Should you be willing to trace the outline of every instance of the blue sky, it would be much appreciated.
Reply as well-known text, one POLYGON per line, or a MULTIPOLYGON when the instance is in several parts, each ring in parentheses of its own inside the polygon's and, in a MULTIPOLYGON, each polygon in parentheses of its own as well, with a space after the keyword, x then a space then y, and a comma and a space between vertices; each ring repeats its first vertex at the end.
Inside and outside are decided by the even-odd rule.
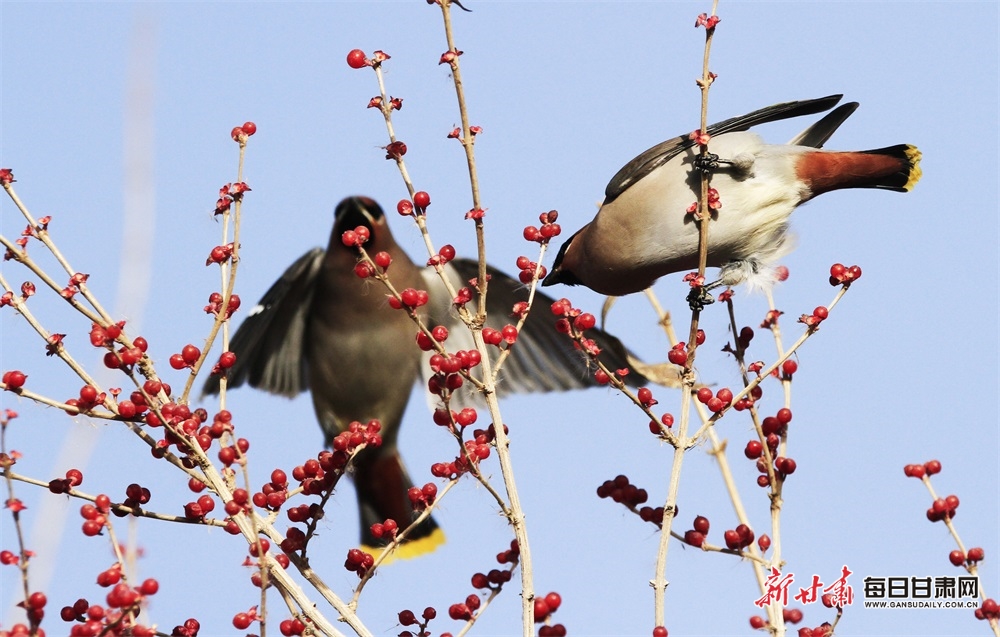
MULTIPOLYGON (((801 354, 792 393, 791 454, 800 466, 785 488, 782 530, 787 573, 831 579, 847 564, 857 593, 863 577, 959 575, 946 558, 954 547, 944 527, 923 519, 930 501, 921 484, 903 477, 903 465, 938 458, 945 466, 934 488, 962 499, 956 523, 967 545, 984 547, 983 584, 992 597, 1000 597, 997 436, 997 3, 722 3, 711 67, 720 76, 711 92, 710 119, 716 121, 780 101, 840 93, 862 105, 826 146, 832 149, 864 149, 911 142, 923 150, 924 179, 911 194, 861 191, 826 194, 795 213, 798 249, 785 261, 793 276, 775 290, 787 343, 801 332, 792 318, 832 299, 825 273, 833 261, 861 265, 865 274, 801 354)), ((158 361, 209 331, 202 309, 218 275, 202 261, 220 233, 211 216, 218 188, 235 177, 236 151, 228 130, 249 119, 259 126, 248 150, 240 293, 249 304, 302 252, 326 242, 334 204, 346 195, 367 194, 390 206, 406 193, 393 164, 384 160, 385 127, 366 103, 378 91, 371 73, 350 70, 343 60, 350 49, 386 50, 389 92, 406 100, 395 121, 415 183, 434 198, 429 220, 434 238, 469 256, 475 248, 463 154, 447 133, 459 122, 452 84, 438 57, 446 48, 437 8, 416 2, 298 3, 1 3, 0 14, 0 166, 14 168, 19 195, 36 215, 53 214, 52 232, 75 268, 91 274, 91 289, 146 336, 158 361), (126 184, 146 161, 150 177, 137 192, 126 184)), ((558 208, 567 233, 591 219, 609 178, 637 152, 697 125, 703 32, 691 26, 710 3, 469 3, 474 12, 454 15, 472 121, 486 130, 476 142, 492 263, 511 272, 518 254, 533 254, 520 233, 542 211, 558 208)), ((593 494, 600 482, 623 472, 660 502, 665 498, 671 453, 648 434, 644 418, 610 390, 514 398, 503 405, 535 559, 538 592, 559 591, 565 602, 554 618, 576 635, 649 635, 653 625, 651 580, 659 535, 632 515, 593 494)), ((398 610, 437 606, 435 633, 457 629, 445 609, 470 593, 469 576, 491 566, 511 536, 487 494, 466 480, 436 514, 450 541, 433 556, 389 566, 369 587, 358 611, 376 635, 395 635, 398 610)), ((34 406, 4 393, 0 406, 20 411, 7 443, 26 454, 18 470, 48 480, 78 465, 87 491, 119 495, 135 479, 152 489, 155 509, 178 513, 188 497, 182 484, 123 430, 34 406)), ((228 618, 257 602, 238 542, 220 532, 141 521, 139 575, 161 580, 149 617, 166 629, 196 615, 208 636, 234 633, 228 618)), ((671 635, 746 634, 757 592, 748 564, 673 545, 668 568, 667 623, 671 635)), ((36 549, 53 558, 48 634, 61 634, 58 607, 79 597, 103 598, 93 580, 113 560, 104 543, 79 535, 78 504, 19 486, 36 549), (65 537, 44 541, 42 512, 67 515, 65 537)), ((322 441, 307 397, 289 401, 242 389, 229 396, 239 429, 255 443, 251 472, 255 483, 316 453, 322 441)), ((855 604, 838 626, 838 635, 981 635, 988 631, 965 610, 866 610, 855 604)), ((56 363, 9 308, 1 311, 0 369, 20 368, 55 397, 74 396, 81 383, 56 363)), ((714 542, 736 524, 714 462, 700 446, 685 460, 678 525, 684 531, 698 513, 710 517, 714 542)), ((313 562, 337 591, 347 595, 354 577, 339 566, 357 536, 354 496, 346 485, 332 504, 313 562)), ((417 482, 429 480, 429 466, 454 454, 416 399, 404 422, 400 449, 417 482)), ((647 361, 665 360, 667 347, 647 303, 639 296, 617 304, 608 325, 647 361)), ((747 419, 734 415, 719 423, 756 532, 768 532, 767 500, 740 451, 752 433, 747 419)), ((704 316, 709 342, 698 358, 703 381, 733 387, 737 368, 720 350, 727 340, 724 311, 716 305, 704 316)), ((87 326, 41 294, 31 304, 84 362, 99 364, 86 342, 87 326)), ((473 634, 504 635, 519 632, 519 599, 513 586, 486 613, 473 634)), ((684 282, 672 275, 655 286, 660 299, 684 322, 684 282)), ((766 311, 763 297, 736 294, 740 324, 757 325, 766 311)), ((4 627, 15 619, 16 573, 0 569, 4 627)), ((422 242, 405 220, 392 216, 393 231, 413 256, 422 255, 422 242)), ((791 120, 759 130, 771 142, 788 140, 809 122, 791 120)), ((18 235, 24 222, 5 198, 0 223, 5 236, 18 235)), ((602 298, 585 291, 562 289, 576 304, 597 312, 602 298)), ((805 606, 806 626, 833 619, 823 608, 805 606)), ((755 356, 769 361, 774 347, 759 330, 755 356)), ((677 412, 678 396, 661 388, 659 408, 677 412)), ((13 545, 11 520, 1 517, 2 549, 13 545)), ((3 276, 19 284, 25 274, 6 262, 3 276)), ((764 403, 778 409, 780 392, 774 384, 764 403)))

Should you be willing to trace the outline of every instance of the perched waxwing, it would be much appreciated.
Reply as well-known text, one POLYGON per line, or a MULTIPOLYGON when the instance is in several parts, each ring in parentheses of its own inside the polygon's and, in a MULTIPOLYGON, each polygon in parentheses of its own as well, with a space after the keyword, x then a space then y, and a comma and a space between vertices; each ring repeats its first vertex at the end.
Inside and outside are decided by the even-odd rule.
MULTIPOLYGON (((372 256, 383 251, 391 255, 390 279, 397 290, 409 288, 428 291, 428 303, 420 309, 428 326, 444 325, 449 328, 448 351, 475 348, 470 333, 459 321, 446 287, 434 269, 416 266, 393 238, 382 209, 371 198, 351 196, 338 204, 328 249, 314 248, 294 262, 253 308, 231 341, 237 363, 227 371, 228 388, 244 384, 289 398, 309 390, 327 445, 354 420, 364 423, 377 418, 381 423, 382 446, 363 449, 353 460, 353 475, 360 511, 362 544, 371 552, 385 543, 371 534, 371 524, 393 518, 402 531, 415 517, 407 492, 413 484, 402 463, 397 446, 398 431, 415 381, 433 374, 427 361, 432 353, 422 352, 415 342, 417 328, 406 312, 390 308, 383 288, 356 275, 357 251, 341 242, 342 233, 364 225, 371 233, 365 248, 372 256)), ((533 308, 505 364, 497 386, 498 393, 560 391, 597 385, 585 358, 568 337, 556 331, 551 298, 536 292, 533 308)), ((515 321, 509 317, 515 302, 527 300, 527 287, 491 267, 487 301, 487 325, 497 329, 515 321)), ((410 557, 433 550, 445 537, 431 516, 411 531, 395 556, 410 557)), ((628 367, 628 352, 618 339, 596 328, 586 333, 602 349, 600 359, 612 369, 628 367)), ((444 267, 455 289, 464 287, 479 274, 477 261, 455 258, 444 267)), ((213 375, 205 385, 205 394, 219 392, 219 378, 213 375)), ((646 378, 634 371, 624 379, 632 385, 644 384, 646 378)))
POLYGON ((789 232, 789 216, 798 206, 823 193, 845 188, 875 188, 908 192, 921 177, 919 149, 910 145, 898 145, 872 150, 848 152, 820 150, 832 134, 857 109, 858 103, 842 104, 785 145, 769 145, 748 129, 759 124, 827 111, 840 102, 841 94, 816 99, 781 103, 709 126, 709 163, 699 160, 698 142, 689 135, 672 138, 645 151, 623 167, 608 184, 602 205, 595 218, 563 243, 543 284, 583 285, 601 294, 619 296, 645 290, 663 275, 698 269, 699 225, 687 210, 699 197, 702 170, 710 171, 710 186, 717 191, 721 207, 713 211, 708 230, 708 266, 720 268, 718 280, 705 286, 706 290, 722 285, 768 285, 773 279, 776 262, 792 250, 794 241, 789 232))

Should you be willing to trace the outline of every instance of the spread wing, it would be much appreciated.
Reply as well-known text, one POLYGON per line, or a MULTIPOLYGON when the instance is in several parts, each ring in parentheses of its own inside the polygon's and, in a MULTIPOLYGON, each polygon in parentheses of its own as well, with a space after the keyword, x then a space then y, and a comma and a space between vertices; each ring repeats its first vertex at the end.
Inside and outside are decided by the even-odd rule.
MULTIPOLYGON (((555 330, 556 317, 549 310, 554 299, 536 290, 532 309, 503 368, 497 388, 499 394, 559 391, 597 386, 584 354, 576 350, 572 341, 555 330)), ((487 267, 491 276, 487 298, 487 325, 500 330, 505 324, 517 322, 509 316, 514 302, 527 300, 528 290, 524 285, 493 267, 487 267)), ((596 341, 602 352, 599 359, 612 369, 629 368, 627 349, 615 336, 594 327, 587 334, 596 341)), ((456 288, 467 286, 469 278, 478 277, 478 262, 467 259, 455 259, 448 264, 449 276, 456 288)), ((471 337, 463 326, 454 326, 448 340, 449 349, 470 349, 474 347, 471 337)), ((647 379, 634 369, 624 380, 632 386, 644 385, 647 379)), ((430 288, 444 288, 435 272, 429 271, 424 274, 430 288)), ((433 316, 434 322, 454 325, 458 320, 452 312, 449 317, 433 316)), ((442 291, 439 296, 447 299, 447 294, 442 291)), ((423 365, 421 370, 428 370, 428 365, 423 365)))
MULTIPOLYGON (((697 145, 695 141, 684 135, 663 142, 643 152, 619 170, 606 187, 604 203, 610 203, 635 183, 679 154, 697 145)), ((708 135, 715 136, 730 132, 745 131, 756 125, 830 110, 841 99, 843 95, 832 95, 826 97, 809 100, 794 101, 777 104, 711 125, 707 129, 708 135)), ((847 118, 848 112, 840 121, 847 118)))
MULTIPOLYGON (((231 341, 230 348, 238 358, 228 373, 228 388, 238 387, 247 381, 250 386, 273 393, 291 397, 309 389, 306 363, 303 348, 308 313, 313 295, 314 283, 326 253, 322 248, 314 248, 295 261, 268 290, 242 323, 231 341)), ((217 394, 219 390, 219 376, 211 376, 204 385, 203 394, 217 394)))

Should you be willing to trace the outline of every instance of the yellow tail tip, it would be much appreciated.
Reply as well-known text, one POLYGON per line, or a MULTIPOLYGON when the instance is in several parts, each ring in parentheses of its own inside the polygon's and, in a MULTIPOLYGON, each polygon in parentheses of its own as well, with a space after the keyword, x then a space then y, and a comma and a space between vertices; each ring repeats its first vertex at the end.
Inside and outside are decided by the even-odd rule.
POLYGON ((911 167, 909 174, 909 179, 903 187, 905 191, 910 191, 922 177, 922 170, 920 166, 922 155, 921 151, 913 145, 909 145, 905 152, 908 161, 911 167))
MULTIPOLYGON (((445 543, 446 539, 442 529, 436 527, 429 535, 413 540, 406 541, 384 559, 381 565, 386 565, 398 559, 412 559, 432 552, 445 543)), ((371 554, 377 559, 386 548, 362 545, 361 550, 371 554)))

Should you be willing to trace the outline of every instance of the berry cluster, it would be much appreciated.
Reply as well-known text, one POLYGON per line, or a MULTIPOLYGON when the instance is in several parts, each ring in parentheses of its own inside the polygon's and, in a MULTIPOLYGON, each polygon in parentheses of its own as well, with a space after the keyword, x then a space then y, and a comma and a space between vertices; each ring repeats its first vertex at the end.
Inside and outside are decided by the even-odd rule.
POLYGON ((21 371, 16 369, 11 370, 3 373, 3 377, 0 379, 3 383, 6 390, 15 392, 23 387, 24 387, 24 382, 28 379, 28 375, 21 371))
POLYGON ((94 504, 83 504, 80 509, 80 514, 84 521, 82 528, 84 535, 92 537, 100 534, 103 528, 107 523, 107 515, 110 511, 111 503, 110 499, 107 495, 101 494, 95 497, 94 504))
MULTIPOLYGON (((797 469, 797 464, 793 459, 775 455, 781 440, 787 435, 787 427, 792 418, 792 411, 787 408, 782 408, 773 416, 765 417, 761 423, 762 431, 766 443, 773 461, 773 470, 777 479, 782 481, 797 469)), ((757 479, 758 485, 763 488, 770 486, 770 479, 767 465, 763 457, 763 444, 758 440, 749 440, 744 450, 744 455, 751 460, 756 460, 756 466, 761 475, 757 479)))
POLYGON ((399 611, 398 620, 401 626, 417 626, 417 633, 407 630, 400 632, 398 637, 430 637, 431 633, 427 629, 429 622, 437 617, 437 611, 432 607, 426 607, 421 614, 423 621, 418 620, 415 614, 410 610, 399 611))
MULTIPOLYGON (((411 216, 415 213, 419 215, 426 215, 426 208, 430 205, 431 201, 429 194, 425 191, 417 191, 413 196, 413 200, 402 199, 397 204, 397 212, 402 216, 411 216)), ((454 254, 450 257, 453 258, 454 254)))
MULTIPOLYGON (((495 440, 495 426, 491 424, 486 430, 478 429, 474 430, 472 440, 463 441, 464 452, 457 456, 453 461, 446 463, 436 463, 431 466, 431 474, 439 478, 456 479, 490 456, 490 448, 495 440)), ((451 427, 454 432, 453 418, 461 427, 459 420, 463 413, 467 413, 466 409, 459 413, 451 412, 450 420, 446 410, 439 409, 435 411, 434 420, 436 424, 451 427)), ((508 429, 504 424, 505 433, 508 429)))
POLYGON ((942 468, 940 461, 936 460, 930 460, 922 465, 920 464, 909 464, 904 467, 904 474, 908 477, 923 479, 925 475, 928 476, 934 475, 940 472, 942 468))
POLYGON ((78 413, 84 413, 91 410, 95 407, 103 404, 106 398, 106 393, 98 391, 93 385, 87 384, 82 387, 79 393, 79 397, 67 399, 64 403, 76 408, 75 410, 65 410, 71 415, 78 413))
POLYGON ((390 160, 400 161, 402 157, 407 153, 407 145, 401 141, 395 141, 383 147, 386 152, 385 159, 390 160))
POLYGON ((829 281, 832 286, 841 285, 849 286, 851 282, 861 277, 862 272, 860 267, 856 265, 846 267, 840 263, 836 263, 830 267, 830 276, 829 281))
MULTIPOLYGON (((208 303, 203 310, 207 313, 218 316, 221 309, 221 306, 224 298, 222 294, 218 292, 214 292, 210 294, 208 303)), ((241 303, 239 295, 231 295, 227 305, 224 318, 227 319, 231 317, 240 306, 241 303)))
POLYGON ((598 356, 601 351, 594 340, 584 337, 584 331, 593 328, 596 323, 596 319, 592 314, 584 313, 581 309, 573 307, 572 303, 565 297, 553 302, 550 308, 551 313, 558 318, 555 325, 557 331, 568 335, 573 339, 575 348, 584 352, 591 358, 598 356))
POLYGON ((349 571, 354 572, 360 577, 364 577, 374 564, 374 556, 360 549, 354 548, 349 550, 343 567, 349 571))
POLYGON ((430 267, 443 266, 455 258, 456 254, 455 248, 450 244, 446 244, 439 249, 437 254, 428 259, 427 265, 430 267))
POLYGON ((68 469, 65 474, 65 478, 58 478, 50 480, 48 485, 49 491, 55 494, 67 493, 73 488, 82 484, 83 478, 82 472, 77 469, 68 469))
POLYGON ((680 341, 674 345, 668 353, 668 361, 676 365, 685 366, 688 358, 687 343, 682 341, 680 341))
POLYGON ((507 324, 500 330, 488 327, 483 327, 482 334, 485 343, 499 348, 505 343, 508 347, 513 345, 516 341, 518 337, 518 330, 513 324, 507 324))
POLYGON ((234 615, 232 622, 233 626, 239 630, 246 630, 255 621, 259 620, 257 613, 257 607, 255 606, 249 609, 245 612, 240 612, 234 615))
POLYGON ((282 620, 279 625, 279 632, 285 637, 291 637, 305 634, 307 623, 296 617, 293 618, 282 620))
POLYGON ((429 357, 429 365, 433 374, 428 380, 428 391, 447 400, 450 393, 460 388, 464 383, 463 375, 468 374, 470 370, 478 366, 481 362, 481 354, 476 350, 461 350, 452 354, 444 355, 435 353, 429 357))
POLYGON ((991 598, 987 598, 982 603, 980 607, 975 610, 974 615, 978 620, 985 620, 993 622, 1000 620, 1000 604, 995 600, 991 598))
POLYGON ((813 628, 805 627, 798 629, 797 633, 797 637, 828 637, 833 635, 833 627, 829 622, 825 622, 822 624, 813 628))
POLYGON ((349 247, 362 247, 370 238, 371 232, 369 228, 365 226, 358 226, 353 230, 345 230, 341 236, 341 241, 344 246, 349 247))
POLYGON ((561 235, 561 226, 557 223, 558 213, 555 209, 548 212, 544 212, 539 215, 540 227, 531 225, 524 227, 523 234, 524 239, 530 242, 536 242, 543 245, 547 244, 552 238, 561 235))
POLYGON ((235 250, 233 242, 225 245, 216 246, 211 250, 209 255, 206 259, 205 265, 207 266, 216 263, 220 264, 229 260, 232 256, 235 250))
MULTIPOLYGON (((98 577, 98 584, 103 587, 113 587, 105 597, 106 606, 91 604, 84 598, 79 599, 71 606, 64 606, 60 612, 61 619, 66 622, 75 622, 69 633, 71 637, 96 637, 100 635, 131 635, 135 637, 152 637, 158 633, 154 628, 137 623, 137 616, 142 602, 159 591, 159 583, 154 578, 146 579, 136 589, 120 581, 120 565, 116 565, 98 577)), ((196 629, 192 635, 198 634, 196 629)))
POLYGON ((412 486, 408 489, 407 494, 414 511, 422 511, 434 503, 437 493, 437 486, 433 483, 427 483, 421 487, 412 486))
POLYGON ((927 519, 932 522, 936 522, 954 518, 957 513, 957 509, 960 503, 959 498, 955 495, 950 495, 944 498, 938 498, 934 500, 931 507, 927 510, 926 515, 927 519))
POLYGON ((719 413, 723 411, 732 404, 733 396, 733 392, 727 388, 720 388, 717 392, 713 393, 711 389, 707 387, 701 387, 697 392, 697 399, 709 409, 712 413, 719 413))
POLYGON ((384 61, 392 57, 380 50, 375 51, 372 58, 368 59, 363 51, 359 49, 352 49, 347 56, 347 62, 350 67, 354 69, 360 69, 368 66, 376 68, 384 61))
POLYGON ((415 308, 426 305, 429 300, 429 296, 427 290, 419 290, 412 288, 405 288, 400 294, 398 299, 394 296, 388 296, 387 300, 390 307, 394 309, 404 309, 412 313, 415 308))
POLYGON ((983 560, 985 556, 984 550, 980 547, 969 549, 968 553, 964 553, 960 550, 953 550, 949 555, 949 561, 955 566, 963 566, 967 564, 971 565, 983 560))
POLYGON ((755 536, 752 530, 746 524, 740 524, 734 529, 724 531, 724 538, 726 546, 731 550, 738 551, 748 547, 754 541, 755 536))
MULTIPOLYGON (((140 509, 142 505, 148 503, 151 498, 151 494, 150 490, 136 483, 132 483, 126 487, 126 498, 122 504, 126 507, 136 510, 140 509)), ((116 509, 114 512, 117 515, 122 516, 126 514, 116 509)), ((204 484, 199 482, 198 484, 204 484)))
POLYGON ((543 266, 539 267, 538 263, 532 261, 526 256, 521 255, 517 258, 516 265, 519 270, 518 277, 521 283, 528 285, 538 279, 543 279, 547 273, 547 269, 543 266))
POLYGON ((234 127, 231 131, 231 138, 238 143, 245 144, 248 137, 253 135, 257 132, 257 127, 255 123, 251 121, 247 121, 241 126, 234 127))
MULTIPOLYGON (((634 512, 637 506, 644 503, 648 500, 648 494, 645 489, 641 489, 630 483, 628 476, 620 475, 611 480, 607 480, 596 490, 599 498, 609 498, 618 503, 622 504, 634 512)), ((662 525, 664 514, 664 507, 658 507, 642 506, 637 512, 644 522, 652 522, 658 526, 662 525)), ((679 510, 675 504, 674 512, 675 516, 679 510)))
MULTIPOLYGON (((534 600, 534 614, 536 623, 543 623, 549 621, 552 614, 556 612, 561 605, 562 600, 560 595, 555 592, 551 592, 542 597, 536 597, 534 600)), ((568 634, 565 626, 561 624, 551 624, 540 627, 537 637, 564 637, 568 634)))
POLYGON ((684 537, 684 541, 688 544, 697 547, 702 547, 709 531, 710 523, 706 517, 702 516, 697 516, 693 522, 693 528, 685 532, 684 537))
POLYGON ((808 327, 810 331, 815 331, 821 322, 828 318, 829 310, 824 306, 817 306, 813 311, 811 315, 804 314, 799 317, 799 322, 804 324, 808 327))
POLYGON ((394 540, 399 529, 396 521, 390 518, 381 523, 375 523, 371 525, 370 529, 371 535, 377 539, 383 539, 387 542, 390 542, 394 540))
MULTIPOLYGON (((519 561, 520 551, 516 540, 512 540, 509 549, 499 552, 496 558, 499 564, 511 564, 510 570, 491 569, 487 575, 480 572, 475 573, 471 579, 472 586, 477 589, 499 591, 506 582, 510 581, 512 571, 519 561)), ((477 593, 469 594, 464 603, 452 604, 449 608, 449 618, 460 621, 470 621, 476 617, 476 611, 481 607, 481 599, 477 593)))
POLYGON ((598 497, 602 498, 609 498, 618 503, 622 504, 631 509, 635 509, 636 506, 645 503, 648 499, 648 494, 646 490, 637 487, 629 482, 628 476, 622 475, 618 475, 612 480, 606 480, 597 490, 598 497))
POLYGON ((192 344, 187 344, 182 348, 181 352, 171 355, 169 359, 169 364, 173 369, 178 370, 188 368, 192 368, 201 356, 201 350, 192 344))

